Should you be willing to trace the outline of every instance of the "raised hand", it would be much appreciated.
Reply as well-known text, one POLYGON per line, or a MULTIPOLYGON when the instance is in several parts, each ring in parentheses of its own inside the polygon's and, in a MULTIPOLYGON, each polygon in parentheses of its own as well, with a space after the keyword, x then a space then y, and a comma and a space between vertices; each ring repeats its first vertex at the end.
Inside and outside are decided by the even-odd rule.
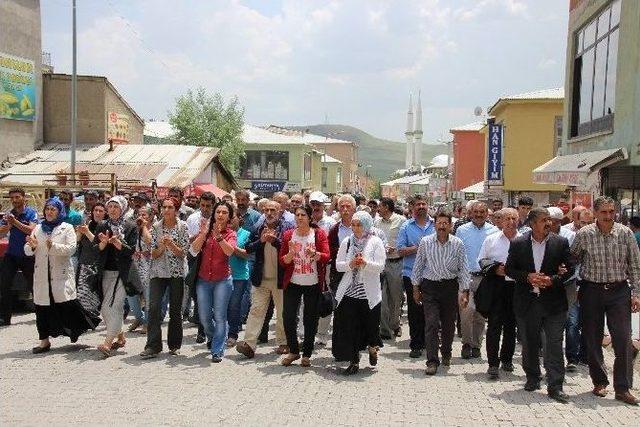
POLYGON ((28 235, 27 237, 26 235, 26 240, 30 247, 34 250, 37 248, 38 242, 38 241, 34 236, 28 235))
POLYGON ((109 237, 107 234, 103 233, 99 233, 98 235, 98 239, 99 239, 101 243, 108 243, 109 241, 109 237))

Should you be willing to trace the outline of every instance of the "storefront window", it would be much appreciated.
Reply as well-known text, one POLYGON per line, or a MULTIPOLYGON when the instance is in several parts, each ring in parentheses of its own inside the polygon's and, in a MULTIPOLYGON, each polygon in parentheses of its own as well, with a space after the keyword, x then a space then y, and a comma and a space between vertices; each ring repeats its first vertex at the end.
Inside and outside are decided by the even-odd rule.
POLYGON ((342 189, 342 169, 340 168, 338 168, 336 173, 337 191, 341 191, 342 189))
POLYGON ((281 151, 245 151, 246 156, 242 165, 241 172, 241 177, 245 179, 252 180, 264 179, 265 180, 288 180, 289 166, 289 153, 281 151))
POLYGON ((305 153, 304 156, 304 180, 307 181, 311 180, 311 154, 309 153, 305 153))
POLYGON ((322 170, 321 175, 322 173, 321 180, 321 184, 323 189, 325 189, 327 186, 327 179, 328 171, 326 167, 322 167, 322 170))

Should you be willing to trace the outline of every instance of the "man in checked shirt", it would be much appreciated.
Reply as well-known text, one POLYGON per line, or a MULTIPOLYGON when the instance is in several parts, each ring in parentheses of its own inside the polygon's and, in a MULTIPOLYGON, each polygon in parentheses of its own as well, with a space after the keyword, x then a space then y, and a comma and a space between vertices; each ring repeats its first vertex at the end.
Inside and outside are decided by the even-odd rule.
POLYGON ((579 230, 571 247, 571 252, 582 265, 579 273, 583 280, 580 287, 579 300, 583 316, 583 336, 585 341, 590 374, 594 385, 593 394, 600 397, 606 396, 609 382, 605 368, 601 344, 603 338, 605 313, 613 345, 615 357, 614 366, 614 381, 615 399, 637 407, 639 400, 628 391, 632 387, 633 371, 633 351, 631 339, 631 313, 640 310, 640 299, 637 293, 640 282, 640 251, 631 230, 624 225, 614 222, 615 214, 615 201, 609 197, 598 197, 594 202, 596 223, 587 225, 579 230))

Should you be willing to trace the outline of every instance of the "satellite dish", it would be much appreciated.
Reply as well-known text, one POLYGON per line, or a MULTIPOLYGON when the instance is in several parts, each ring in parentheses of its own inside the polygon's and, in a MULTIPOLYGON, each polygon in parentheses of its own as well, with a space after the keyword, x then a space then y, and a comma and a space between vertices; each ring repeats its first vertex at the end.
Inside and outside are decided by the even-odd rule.
POLYGON ((474 110, 474 115, 477 117, 481 116, 483 112, 482 108, 480 106, 476 106, 474 110))

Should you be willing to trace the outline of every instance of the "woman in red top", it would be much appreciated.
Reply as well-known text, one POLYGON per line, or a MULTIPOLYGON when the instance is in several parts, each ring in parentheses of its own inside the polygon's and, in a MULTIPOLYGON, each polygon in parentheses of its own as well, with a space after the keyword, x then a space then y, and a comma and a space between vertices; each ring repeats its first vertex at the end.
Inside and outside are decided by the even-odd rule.
POLYGON ((281 360, 282 365, 288 366, 301 357, 297 335, 298 313, 301 300, 304 299, 303 317, 304 331, 303 354, 301 365, 306 367, 310 366, 310 357, 313 351, 319 317, 318 308, 320 295, 325 285, 325 277, 326 265, 329 260, 329 245, 326 233, 311 223, 312 208, 308 206, 302 206, 295 209, 296 228, 286 231, 283 236, 283 241, 280 248, 279 261, 284 268, 283 287, 284 291, 283 302, 283 320, 285 332, 290 353, 281 360))
POLYGON ((213 216, 208 227, 202 227, 199 234, 192 244, 191 249, 192 255, 200 254, 196 263, 198 274, 196 287, 199 317, 208 339, 208 343, 212 356, 212 362, 217 363, 221 362, 224 351, 228 333, 227 311, 233 288, 229 258, 236 248, 236 233, 229 226, 230 219, 233 215, 233 206, 225 201, 220 201, 215 205, 213 216))

